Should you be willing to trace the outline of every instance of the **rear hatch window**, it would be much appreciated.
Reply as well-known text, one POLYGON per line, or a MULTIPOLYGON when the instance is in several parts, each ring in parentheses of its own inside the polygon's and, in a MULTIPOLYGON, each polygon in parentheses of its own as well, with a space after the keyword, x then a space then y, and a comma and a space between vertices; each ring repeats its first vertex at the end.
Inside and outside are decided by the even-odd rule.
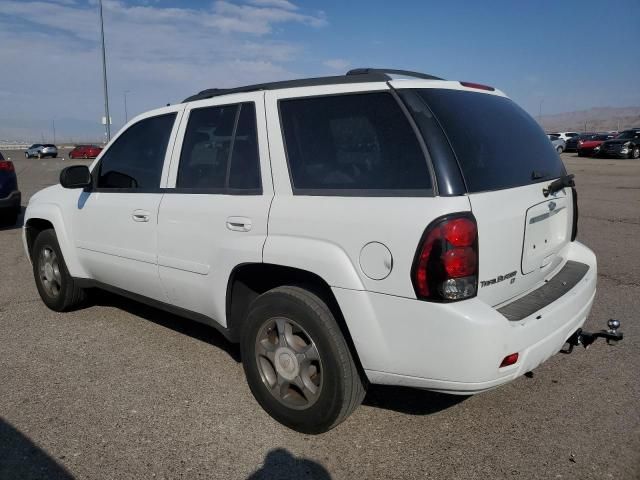
POLYGON ((549 139, 534 119, 510 99, 495 95, 448 89, 419 89, 418 93, 434 113, 446 135, 456 156, 469 193, 504 189, 527 185, 559 177, 565 174, 564 166, 549 139))

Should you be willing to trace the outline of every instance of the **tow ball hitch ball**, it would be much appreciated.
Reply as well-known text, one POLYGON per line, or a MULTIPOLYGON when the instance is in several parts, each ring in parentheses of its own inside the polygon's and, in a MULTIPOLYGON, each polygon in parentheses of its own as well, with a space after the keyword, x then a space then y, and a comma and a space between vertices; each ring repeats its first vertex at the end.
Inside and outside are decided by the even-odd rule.
POLYGON ((623 339, 623 333, 618 331, 620 325, 620 321, 615 319, 611 319, 607 321, 608 330, 601 330, 597 332, 588 332, 582 329, 579 329, 567 339, 566 344, 569 345, 561 350, 564 353, 571 353, 575 345, 583 345, 586 349, 599 338, 604 338, 609 345, 615 345, 619 341, 623 339))

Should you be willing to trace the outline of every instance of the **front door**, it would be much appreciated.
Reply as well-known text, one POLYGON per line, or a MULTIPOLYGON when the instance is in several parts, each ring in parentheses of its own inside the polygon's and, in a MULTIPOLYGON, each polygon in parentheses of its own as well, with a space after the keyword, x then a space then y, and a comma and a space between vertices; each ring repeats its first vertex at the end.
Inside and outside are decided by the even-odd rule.
POLYGON ((157 269, 157 232, 158 210, 162 198, 161 187, 166 179, 165 157, 168 161, 177 124, 176 119, 182 107, 169 107, 165 112, 144 118, 132 125, 115 139, 93 168, 94 187, 80 196, 74 218, 74 235, 79 258, 84 268, 93 279, 108 285, 158 300, 167 300, 161 287, 157 269))

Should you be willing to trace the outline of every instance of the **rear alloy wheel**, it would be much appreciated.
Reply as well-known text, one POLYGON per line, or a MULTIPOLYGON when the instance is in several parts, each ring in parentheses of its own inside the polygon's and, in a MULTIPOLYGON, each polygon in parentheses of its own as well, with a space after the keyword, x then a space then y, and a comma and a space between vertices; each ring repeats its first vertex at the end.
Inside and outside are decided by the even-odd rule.
POLYGON ((83 159, 88 159, 88 158, 87 154, 84 154, 83 157, 83 159))
POLYGON ((41 232, 35 239, 31 254, 36 285, 41 298, 48 307, 55 311, 65 311, 73 309, 82 303, 85 298, 85 292, 70 275, 68 271, 58 243, 57 238, 53 229, 49 229, 41 232))
POLYGON ((28 159, 30 158, 30 156, 26 151, 25 153, 25 158, 28 159))
POLYGON ((634 159, 639 159, 640 157, 640 147, 636 146, 632 151, 631 154, 631 158, 634 159))
POLYGON ((331 311, 324 301, 310 291, 298 287, 284 286, 266 292, 256 299, 251 306, 242 330, 241 347, 243 365, 249 386, 255 398, 265 411, 279 422, 299 432, 314 434, 326 432, 340 423, 361 403, 365 393, 365 386, 343 335, 331 311))
POLYGON ((38 159, 42 159, 43 157, 44 156, 40 153, 38 153, 37 156, 38 159))

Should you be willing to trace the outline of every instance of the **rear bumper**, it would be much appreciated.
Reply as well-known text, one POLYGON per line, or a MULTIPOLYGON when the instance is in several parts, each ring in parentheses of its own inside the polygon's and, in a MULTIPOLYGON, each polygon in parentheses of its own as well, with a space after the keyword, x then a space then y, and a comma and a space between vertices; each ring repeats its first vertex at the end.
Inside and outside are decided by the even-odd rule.
POLYGON ((452 304, 437 304, 380 294, 339 289, 333 289, 343 312, 366 374, 372 383, 400 385, 458 394, 472 394, 484 391, 508 382, 533 369, 560 350, 569 336, 583 325, 591 309, 596 289, 597 270, 595 255, 582 244, 575 242, 569 245, 567 259, 587 264, 589 269, 582 279, 570 290, 561 297, 520 321, 510 321, 493 308, 477 298, 452 304), (517 363, 508 367, 498 368, 504 356, 517 352, 519 356, 517 363))
POLYGON ((4 198, 0 198, 0 209, 9 209, 13 208, 18 209, 21 205, 21 192, 17 191, 14 191, 4 198))

